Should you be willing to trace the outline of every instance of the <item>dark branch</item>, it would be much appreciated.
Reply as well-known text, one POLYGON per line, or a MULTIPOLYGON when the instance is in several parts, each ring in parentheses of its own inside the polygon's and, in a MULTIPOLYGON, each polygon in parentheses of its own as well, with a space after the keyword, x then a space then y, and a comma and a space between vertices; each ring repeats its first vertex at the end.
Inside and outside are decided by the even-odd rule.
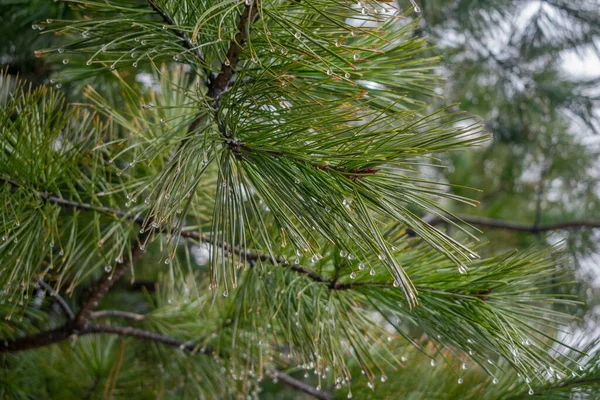
POLYGON ((114 317, 130 319, 137 321, 145 320, 145 315, 141 314, 130 312, 119 310, 99 310, 101 311, 96 311, 91 314, 90 319, 97 319, 107 317, 114 317))
POLYGON ((331 400, 335 397, 328 391, 321 391, 301 381, 290 376, 277 371, 272 373, 273 377, 277 379, 283 383, 297 390, 301 391, 318 399, 325 400, 331 400))
POLYGON ((38 283, 50 296, 54 297, 57 302, 65 313, 69 320, 72 320, 76 317, 68 304, 62 296, 46 283, 43 279, 39 279, 38 283))
MULTIPOLYGON (((188 351, 195 355, 201 346, 191 341, 186 341, 166 335, 132 327, 115 325, 103 325, 89 324, 82 330, 77 332, 77 336, 82 336, 92 334, 115 334, 121 336, 126 336, 148 341, 158 343, 188 351)), ((10 341, 0 342, 0 353, 17 352, 46 346, 59 343, 66 340, 76 333, 71 326, 66 325, 57 329, 23 337, 10 341)), ((330 392, 322 392, 298 380, 280 372, 276 371, 272 373, 273 377, 293 388, 304 392, 318 399, 327 400, 334 399, 330 392)))
POLYGON ((200 52, 197 47, 194 46, 192 42, 183 31, 179 30, 175 28, 176 24, 172 17, 165 11, 161 9, 158 5, 155 0, 147 0, 150 6, 162 19, 166 26, 182 40, 184 47, 194 53, 200 60, 204 61, 204 56, 200 52))
POLYGON ((93 311, 97 306, 100 300, 109 290, 114 284, 145 252, 145 244, 152 230, 148 230, 143 233, 140 233, 138 237, 139 246, 135 244, 130 258, 125 259, 123 263, 117 265, 112 274, 104 274, 97 283, 93 286, 87 299, 80 307, 79 311, 73 322, 73 329, 80 330, 85 327, 93 311))
MULTIPOLYGON (((246 5, 240 19, 237 32, 226 54, 227 59, 221 66, 221 70, 217 76, 208 83, 208 89, 207 96, 212 99, 211 105, 216 116, 220 106, 220 98, 230 85, 231 79, 239 61, 239 56, 247 40, 247 35, 249 31, 249 23, 256 17, 258 9, 258 0, 254 0, 250 6, 246 5)), ((188 128, 186 137, 182 142, 180 148, 186 143, 188 139, 198 127, 203 119, 203 115, 198 115, 188 128)))
MULTIPOLYGON (((560 230, 566 230, 586 228, 593 229, 600 228, 600 220, 574 220, 548 224, 534 225, 525 224, 482 217, 463 215, 459 215, 454 219, 457 221, 463 221, 469 224, 484 227, 490 228, 532 233, 536 233, 560 230)), ((433 217, 425 220, 432 225, 435 225, 443 222, 441 219, 433 217)))
POLYGON ((219 109, 219 102, 221 94, 227 90, 234 72, 238 64, 240 55, 248 38, 249 24, 254 20, 258 13, 258 0, 253 0, 251 5, 246 5, 239 21, 237 32, 231 43, 226 55, 227 59, 221 66, 221 70, 217 77, 210 82, 208 86, 208 96, 213 100, 212 104, 215 109, 219 109))
POLYGON ((126 326, 112 325, 101 325, 91 324, 80 334, 102 334, 102 333, 133 337, 143 340, 161 343, 170 346, 175 347, 192 352, 196 352, 200 346, 192 342, 179 339, 169 336, 141 329, 126 326))
MULTIPOLYGON (((227 252, 238 255, 244 260, 251 263, 258 261, 267 262, 275 266, 280 265, 284 266, 295 272, 305 275, 310 279, 316 282, 325 283, 335 290, 347 290, 343 285, 339 287, 331 281, 321 276, 312 270, 305 268, 300 265, 295 263, 290 265, 288 261, 281 257, 272 257, 268 255, 240 249, 239 247, 233 247, 228 243, 217 242, 208 236, 199 234, 197 231, 180 231, 181 238, 182 237, 223 247, 227 252)), ((94 211, 112 216, 117 216, 131 221, 141 226, 144 226, 144 218, 138 215, 107 207, 93 205, 64 199, 43 193, 35 192, 45 200, 66 208, 94 211)), ((100 283, 110 285, 105 288, 107 291, 126 271, 130 266, 130 262, 126 261, 117 267, 112 275, 105 275, 100 283)), ((0 177, 0 179, 16 187, 23 187, 8 178, 0 177)), ((91 312, 97 305, 97 301, 105 294, 105 291, 96 293, 101 296, 96 300, 91 301, 96 304, 91 308, 87 310, 91 312)), ((151 234, 151 229, 144 232, 144 238, 138 238, 139 243, 144 243, 147 236, 151 234)), ((144 252, 137 248, 133 251, 134 256, 139 257, 144 252)), ((86 318, 90 318, 88 314, 86 318)))
POLYGON ((13 340, 6 340, 0 341, 0 353, 7 353, 24 351, 47 346, 62 342, 67 339, 73 334, 73 330, 68 324, 59 328, 17 338, 13 340))

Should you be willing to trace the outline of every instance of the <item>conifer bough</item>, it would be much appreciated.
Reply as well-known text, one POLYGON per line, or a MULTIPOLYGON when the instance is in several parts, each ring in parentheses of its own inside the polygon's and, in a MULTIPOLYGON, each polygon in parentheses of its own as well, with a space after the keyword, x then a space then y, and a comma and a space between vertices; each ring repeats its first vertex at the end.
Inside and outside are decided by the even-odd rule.
POLYGON ((528 379, 510 389, 516 394, 549 387, 572 374, 583 356, 555 338, 556 330, 573 319, 559 309, 576 303, 572 297, 553 293, 556 274, 570 274, 553 252, 529 252, 479 260, 476 253, 419 217, 428 214, 463 229, 460 219, 445 212, 441 203, 450 200, 471 203, 446 191, 444 185, 423 177, 426 165, 436 164, 435 154, 466 149, 486 139, 480 122, 445 110, 431 111, 437 59, 425 57, 426 42, 412 34, 417 23, 387 2, 366 1, 357 5, 335 0, 269 1, 80 1, 72 2, 75 19, 44 22, 44 33, 64 36, 64 46, 38 52, 65 64, 57 84, 90 82, 82 92, 86 100, 66 104, 62 94, 47 87, 32 88, 5 75, 1 77, 0 144, 1 257, 1 300, 0 353, 18 353, 2 358, 7 368, 22 369, 39 358, 91 360, 92 353, 114 368, 98 372, 85 393, 96 390, 99 379, 107 379, 105 393, 175 393, 185 398, 258 395, 265 374, 317 398, 333 398, 327 387, 348 388, 348 398, 357 387, 375 388, 376 379, 383 381, 400 366, 412 367, 398 353, 414 347, 433 357, 473 364, 491 378, 519 373, 528 379), (150 276, 158 289, 144 299, 114 286, 127 273, 132 281, 150 276), (284 373, 312 369, 317 377, 309 385, 284 373), (167 366, 159 379, 143 370, 148 361, 167 366), (150 85, 138 86, 133 78, 141 70, 154 76, 150 85), (95 85, 92 79, 110 71, 111 86, 95 85), (117 379, 128 371, 139 392, 117 379), (62 312, 58 314, 44 293, 55 299, 62 312), (75 346, 49 346, 71 338, 75 346), (414 339, 411 329, 418 329, 426 339, 414 339), (119 303, 118 295, 128 296, 132 304, 119 303), (209 260, 193 260, 204 251, 209 260), (132 339, 117 343, 114 335, 132 339))

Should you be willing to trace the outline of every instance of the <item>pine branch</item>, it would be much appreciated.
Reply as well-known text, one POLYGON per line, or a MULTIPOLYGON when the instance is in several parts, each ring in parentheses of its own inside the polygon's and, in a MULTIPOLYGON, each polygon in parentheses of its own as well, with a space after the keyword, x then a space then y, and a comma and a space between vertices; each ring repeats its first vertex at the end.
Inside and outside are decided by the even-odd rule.
MULTIPOLYGON (((340 283, 335 280, 330 280, 323 277, 312 270, 303 267, 298 263, 291 264, 285 259, 281 257, 274 258, 269 255, 247 250, 243 250, 236 246, 232 247, 229 243, 217 242, 208 236, 199 234, 197 231, 188 231, 182 230, 179 235, 182 237, 223 247, 228 253, 238 255, 244 260, 252 264, 258 261, 267 262, 275 266, 280 265, 285 266, 293 271, 306 276, 313 281, 326 284, 333 290, 348 290, 360 283, 340 283)), ((141 226, 144 224, 145 218, 137 214, 102 206, 98 206, 86 203, 65 199, 46 193, 33 191, 39 196, 50 203, 56 204, 62 207, 72 209, 87 210, 101 213, 115 217, 117 216, 131 221, 141 226)), ((103 278, 104 284, 111 284, 105 289, 108 290, 122 275, 130 266, 130 262, 125 262, 117 267, 112 275, 108 275, 103 278)), ((0 180, 5 182, 13 186, 22 188, 23 186, 7 177, 0 176, 0 180)), ((138 238, 139 243, 144 243, 147 236, 153 232, 149 230, 144 232, 145 238, 138 238)), ((139 258, 143 253, 139 248, 134 250, 134 256, 139 258)), ((97 302, 106 292, 98 293, 99 297, 91 310, 97 306, 97 302)), ((97 314, 102 315, 100 310, 97 314)), ((90 318, 89 314, 86 319, 90 318)))
POLYGON ((95 205, 88 203, 70 200, 59 197, 46 192, 41 192, 23 185, 11 178, 6 176, 0 176, 0 181, 18 190, 18 188, 27 190, 49 203, 56 204, 64 208, 82 210, 93 211, 114 217, 118 217, 130 220, 141 225, 144 221, 144 219, 137 216, 133 213, 120 210, 108 207, 95 205))
POLYGON ((116 317, 130 319, 137 321, 145 320, 145 316, 142 314, 118 310, 99 310, 101 311, 96 311, 91 314, 90 319, 97 319, 107 317, 116 317))
POLYGON ((58 303, 65 313, 69 320, 72 320, 76 317, 68 304, 62 296, 46 283, 43 279, 39 279, 38 283, 41 287, 53 297, 58 303))

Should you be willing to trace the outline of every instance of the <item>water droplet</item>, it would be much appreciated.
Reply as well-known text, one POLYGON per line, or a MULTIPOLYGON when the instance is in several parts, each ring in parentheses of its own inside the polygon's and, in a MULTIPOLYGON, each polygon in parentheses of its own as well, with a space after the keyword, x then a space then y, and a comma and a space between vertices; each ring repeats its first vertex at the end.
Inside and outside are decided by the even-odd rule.
POLYGON ((421 10, 419 6, 418 5, 415 0, 410 0, 411 3, 414 9, 414 12, 419 13, 421 10))
POLYGON ((460 265, 458 269, 459 273, 464 275, 465 274, 467 273, 467 270, 466 266, 462 265, 460 265))
POLYGON ((361 262, 360 264, 359 262, 358 269, 361 271, 365 269, 365 264, 361 262))
POLYGON ((326 72, 328 76, 329 74, 329 76, 333 75, 333 71, 330 69, 329 68, 326 72))
POLYGON ((466 370, 467 368, 467 364, 463 362, 461 365, 461 369, 466 370))
POLYGON ((430 366, 433 367, 435 367, 437 363, 436 362, 433 358, 430 362, 430 366))
POLYGON ((223 297, 228 297, 229 294, 227 289, 226 288, 223 292, 223 297))
POLYGON ((174 62, 175 61, 179 61, 179 57, 180 56, 176 55, 174 56, 173 57, 174 62))
POLYGON ((172 304, 172 299, 168 299, 168 304, 172 304))
POLYGON ((110 272, 112 271, 112 266, 108 265, 107 264, 104 268, 105 272, 109 273, 110 272))
POLYGON ((301 38, 301 34, 300 32, 296 32, 294 35, 296 39, 300 39, 301 38))
POLYGON ((362 8, 361 13, 364 15, 368 14, 367 13, 367 9, 366 8, 362 8))
POLYGON ((6 236, 2 236, 1 240, 4 241, 8 240, 7 239, 7 237, 6 236))
POLYGON ((145 251, 145 246, 143 245, 141 245, 140 244, 139 249, 143 251, 144 249, 145 251))
POLYGON ((83 31, 81 34, 82 37, 85 38, 89 38, 90 35, 88 31, 83 31))
POLYGON ((64 251, 62 250, 60 251, 59 252, 59 256, 62 256, 60 257, 64 256, 64 251))
POLYGON ((352 399, 353 396, 351 392, 349 392, 347 396, 348 399, 352 399))
POLYGON ((58 82, 55 86, 56 89, 60 89, 62 86, 63 85, 59 83, 58 82))
POLYGON ((492 384, 493 383, 495 386, 498 382, 498 379, 497 378, 493 378, 492 384))
POLYGON ((369 273, 371 276, 375 276, 376 273, 374 269, 371 268, 370 272, 369 273))
POLYGON ((136 63, 135 61, 132 65, 133 67, 137 67, 138 65, 137 61, 136 63))
POLYGON ((531 380, 528 376, 527 378, 526 376, 525 381, 527 384, 531 383, 531 380))
POLYGON ((534 393, 533 389, 530 388, 528 392, 529 395, 534 395, 534 393))
POLYGON ((384 261, 385 259, 385 258, 384 254, 380 254, 379 253, 378 258, 380 261, 384 261))
POLYGON ((373 389, 374 387, 374 385, 370 382, 368 382, 367 385, 370 389, 373 389))
POLYGON ((393 287, 399 287, 400 285, 400 283, 396 280, 394 280, 393 283, 393 287))
POLYGON ((339 254, 341 258, 342 257, 345 258, 348 254, 349 253, 345 250, 340 250, 339 254))
POLYGON ((111 64, 110 66, 110 70, 115 70, 116 66, 115 64, 111 64))
POLYGON ((354 272, 353 271, 350 275, 351 280, 352 279, 355 279, 356 277, 356 273, 354 272))
POLYGON ((344 74, 344 76, 346 79, 350 79, 351 78, 351 74, 347 72, 344 74))
POLYGON ((59 54, 63 54, 64 53, 64 49, 62 48, 58 48, 57 51, 59 54))
POLYGON ((354 61, 358 61, 360 57, 361 56, 357 53, 356 52, 353 56, 354 61))
POLYGON ((87 60, 86 62, 86 66, 87 64, 88 66, 92 64, 92 60, 87 60))
POLYGON ((151 223, 151 227, 155 229, 159 227, 159 223, 155 221, 151 223))
POLYGON ((317 263, 315 262, 319 261, 319 256, 316 254, 314 254, 311 258, 312 263, 317 263))
POLYGON ((166 25, 162 25, 162 29, 165 30, 169 29, 168 28, 168 26, 166 25))
POLYGON ((457 382, 459 385, 463 383, 463 378, 458 378, 457 382))
POLYGON ((64 65, 68 64, 69 63, 69 59, 63 59, 62 62, 64 65))

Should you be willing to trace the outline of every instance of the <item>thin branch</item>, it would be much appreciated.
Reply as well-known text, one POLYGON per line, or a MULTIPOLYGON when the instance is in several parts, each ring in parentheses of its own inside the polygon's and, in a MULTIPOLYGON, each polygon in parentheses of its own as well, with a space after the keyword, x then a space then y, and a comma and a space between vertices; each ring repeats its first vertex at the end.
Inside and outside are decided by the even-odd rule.
POLYGON ((90 316, 90 319, 96 319, 108 317, 114 317, 130 319, 136 321, 140 321, 145 319, 145 315, 136 313, 119 310, 101 310, 93 312, 90 316))
POLYGON ((236 34, 230 45, 226 55, 226 61, 222 64, 220 73, 209 84, 208 96, 213 99, 213 108, 218 109, 220 97, 223 92, 227 90, 236 67, 239 61, 239 56, 243 49, 248 38, 249 29, 249 25, 255 18, 258 14, 258 4, 259 0, 253 0, 250 5, 246 5, 242 14, 241 14, 236 34))
POLYGON ((183 350, 187 350, 194 353, 198 351, 199 345, 191 341, 186 341, 169 336, 145 330, 127 326, 111 325, 89 324, 86 328, 80 335, 95 334, 102 334, 102 333, 133 337, 138 339, 160 343, 170 346, 179 348, 183 350))
POLYGON ((335 397, 328 391, 321 391, 305 383, 286 374, 276 371, 272 372, 272 376, 280 381, 285 384, 297 390, 301 391, 318 399, 323 400, 331 400, 335 397))
MULTIPOLYGON (((454 219, 457 221, 463 221, 469 224, 483 227, 521 232, 536 233, 560 230, 567 230, 587 228, 591 229, 600 228, 600 220, 572 220, 555 223, 538 225, 539 226, 488 218, 464 215, 459 215, 454 219)), ((432 225, 440 224, 442 220, 438 218, 430 218, 428 222, 432 225)))
POLYGON ((38 279, 38 283, 46 292, 50 294, 50 296, 54 297, 57 302, 63 310, 69 320, 72 320, 76 317, 68 304, 62 296, 46 283, 43 279, 38 279))
MULTIPOLYGON (((246 5, 239 21, 237 32, 226 54, 226 61, 222 63, 220 73, 207 84, 208 89, 207 96, 212 99, 211 105, 216 116, 220 107, 220 97, 229 87, 231 79, 239 61, 239 56, 247 40, 247 35, 249 31, 248 24, 255 18, 258 13, 258 0, 254 0, 251 5, 246 5)), ((180 150, 185 144, 189 138, 198 127, 203 119, 203 115, 198 115, 188 128, 187 134, 179 147, 180 150)))
MULTIPOLYGON (((328 284, 335 290, 346 290, 337 288, 332 285, 332 281, 321 276, 312 270, 303 267, 297 263, 291 264, 282 257, 274 257, 264 254, 241 249, 238 247, 232 247, 229 243, 223 242, 217 242, 207 235, 200 234, 196 231, 189 231, 181 230, 180 236, 186 238, 211 244, 217 246, 222 246, 227 252, 238 255, 243 259, 251 263, 259 260, 276 266, 281 265, 288 268, 293 271, 306 276, 313 281, 328 284)), ((112 216, 117 216, 131 221, 141 226, 145 225, 144 224, 145 219, 137 214, 125 212, 121 210, 63 199, 49 194, 33 191, 43 199, 51 203, 67 208, 93 211, 112 216)), ((118 266, 112 275, 104 275, 103 280, 104 284, 110 284, 105 290, 108 290, 122 274, 126 272, 130 265, 129 260, 118 266)), ((6 182, 15 187, 23 188, 23 186, 8 178, 0 176, 0 180, 6 182)), ((139 243, 144 243, 147 236, 151 234, 152 230, 148 230, 144 232, 145 238, 138 238, 139 243)), ((136 257, 142 256, 137 247, 133 252, 136 257)), ((104 295, 104 291, 100 297, 104 295)))
POLYGON ((162 19, 166 26, 182 40, 185 48, 186 48, 195 54, 200 60, 204 61, 204 56, 183 31, 176 29, 175 26, 177 25, 173 19, 166 11, 162 10, 155 0, 148 0, 148 3, 154 12, 156 12, 162 19))
POLYGON ((145 244, 151 234, 152 230, 148 230, 139 234, 137 240, 140 246, 134 245, 131 256, 124 260, 123 264, 118 264, 112 274, 105 274, 100 279, 93 287, 90 292, 86 301, 81 305, 78 313, 73 322, 73 328, 76 330, 84 329, 93 311, 97 306, 100 300, 123 274, 132 267, 132 266, 145 252, 145 244))

